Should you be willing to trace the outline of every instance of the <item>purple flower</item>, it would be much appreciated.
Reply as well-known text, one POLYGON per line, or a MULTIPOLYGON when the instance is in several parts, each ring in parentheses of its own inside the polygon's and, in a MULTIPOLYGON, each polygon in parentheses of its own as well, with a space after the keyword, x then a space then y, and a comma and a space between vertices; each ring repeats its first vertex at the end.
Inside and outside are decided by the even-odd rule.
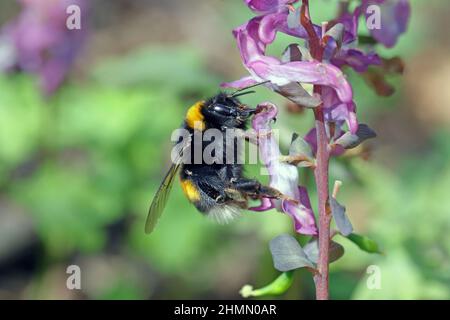
POLYGON ((345 44, 349 44, 357 40, 358 36, 358 27, 359 11, 356 11, 352 13, 344 11, 341 15, 337 20, 337 23, 341 23, 342 24, 344 29, 344 33, 342 41, 345 44))
POLYGON ((367 19, 371 16, 371 12, 367 10, 371 5, 378 5, 380 9, 381 19, 381 28, 377 29, 369 30, 372 36, 380 43, 389 48, 395 45, 399 36, 407 30, 411 11, 409 0, 364 0, 361 9, 364 13, 367 19))
POLYGON ((325 87, 322 89, 323 111, 324 109, 325 120, 328 122, 333 122, 339 125, 345 121, 351 133, 355 133, 358 128, 358 124, 356 114, 356 104, 352 101, 349 103, 342 103, 334 91, 329 88, 325 87))
MULTIPOLYGON (((277 31, 284 30, 287 23, 287 14, 281 13, 277 13, 258 17, 252 19, 247 23, 234 30, 243 63, 251 75, 251 77, 245 77, 237 81, 221 84, 225 87, 229 87, 242 88, 255 83, 270 81, 271 85, 282 86, 295 82, 321 85, 333 88, 340 100, 344 103, 351 103, 353 96, 352 89, 341 70, 333 65, 316 61, 295 61, 283 63, 280 59, 270 56, 265 55, 267 45, 273 42, 277 31)), ((295 32, 288 28, 291 34, 295 33, 299 37, 306 37, 306 33, 303 28, 298 27, 295 32)))
POLYGON ((360 10, 358 7, 352 14, 345 12, 337 19, 336 23, 329 28, 325 35, 327 42, 325 59, 329 61, 334 65, 340 68, 344 66, 349 66, 358 72, 365 72, 370 65, 381 65, 381 58, 374 52, 369 50, 367 53, 359 49, 355 48, 358 38, 357 29, 358 31, 358 19, 360 14, 360 10))
POLYGON ((86 0, 21 0, 22 10, 18 18, 5 27, 3 37, 13 46, 14 57, 12 67, 16 67, 26 72, 34 73, 39 75, 42 89, 47 94, 51 94, 60 86, 80 49, 86 35, 85 30, 86 26, 82 23, 82 30, 69 30, 66 25, 66 21, 69 15, 65 12, 69 5, 78 5, 81 9, 81 18, 85 16, 86 0))
MULTIPOLYGON (((354 109, 352 88, 339 68, 331 63, 315 61, 307 55, 292 59, 279 59, 273 56, 266 55, 266 49, 275 39, 278 32, 282 32, 301 39, 308 39, 308 34, 300 24, 288 25, 289 12, 287 5, 297 1, 245 1, 252 9, 264 14, 254 18, 237 28, 233 31, 241 56, 242 62, 251 75, 236 81, 222 84, 223 87, 243 88, 258 83, 265 83, 266 86, 292 100, 297 103, 310 107, 315 107, 321 104, 320 97, 312 96, 301 87, 301 83, 320 85, 330 89, 336 94, 332 96, 338 100, 331 105, 325 105, 330 108, 327 113, 329 121, 334 121, 332 115, 339 115, 339 122, 344 114, 351 116, 354 109)), ((357 59, 346 59, 336 54, 336 59, 342 66, 347 60, 354 65, 358 65, 357 59)), ((355 122, 349 118, 345 120, 349 125, 355 122)), ((313 25, 315 33, 319 34, 320 29, 313 25)), ((357 126, 349 126, 351 131, 357 130, 357 126)), ((336 49, 333 53, 340 53, 336 49)), ((356 54, 351 51, 352 56, 356 54)))
MULTIPOLYGON (((308 132, 304 138, 304 139, 309 145, 310 146, 314 156, 316 156, 317 150, 317 132, 315 127, 308 132)), ((339 145, 334 145, 332 150, 330 151, 330 155, 333 156, 339 156, 345 153, 346 149, 339 145)), ((344 130, 343 132, 339 127, 336 127, 336 131, 334 135, 334 140, 335 140, 344 134, 344 130)), ((330 134, 328 131, 327 134, 328 139, 331 139, 330 134)))
POLYGON ((371 16, 376 12, 371 10, 370 6, 375 5, 379 8, 381 24, 379 29, 370 29, 369 31, 376 41, 388 47, 394 46, 402 33, 406 31, 410 14, 410 6, 408 0, 363 0, 362 4, 355 9, 353 13, 344 10, 341 15, 335 22, 333 26, 335 31, 331 33, 334 41, 329 41, 326 49, 327 55, 326 59, 330 61, 334 65, 341 68, 345 65, 352 67, 356 72, 365 72, 370 65, 381 65, 381 59, 370 47, 367 53, 362 50, 354 47, 358 40, 358 22, 361 15, 364 15, 366 19, 372 19, 371 16), (338 27, 342 27, 341 34, 337 31, 338 27))
POLYGON ((297 167, 280 161, 281 154, 278 143, 272 133, 271 123, 278 113, 276 106, 270 103, 258 104, 257 112, 252 121, 252 127, 259 135, 258 142, 260 154, 262 161, 266 167, 270 176, 270 186, 278 190, 287 196, 298 201, 298 203, 286 200, 279 200, 263 199, 261 206, 250 209, 256 211, 264 211, 274 208, 291 216, 294 222, 295 230, 299 233, 309 235, 317 235, 317 230, 314 216, 306 189, 298 186, 298 172, 297 167))
POLYGON ((292 4, 298 2, 298 0, 244 0, 245 4, 253 11, 260 14, 264 14, 271 13, 284 10, 287 6, 292 4))
POLYGON ((381 65, 381 59, 376 53, 372 52, 367 53, 367 54, 360 50, 356 49, 341 49, 331 58, 332 64, 340 68, 341 68, 345 65, 352 67, 355 71, 359 72, 363 72, 367 71, 368 67, 371 65, 381 65))

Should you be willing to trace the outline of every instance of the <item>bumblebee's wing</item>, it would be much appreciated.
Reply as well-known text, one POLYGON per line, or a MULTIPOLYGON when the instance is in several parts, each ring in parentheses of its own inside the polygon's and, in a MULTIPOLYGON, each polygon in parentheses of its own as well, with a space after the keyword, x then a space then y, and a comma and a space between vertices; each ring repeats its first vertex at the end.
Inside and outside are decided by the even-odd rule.
POLYGON ((181 164, 172 164, 162 183, 157 192, 151 204, 148 214, 145 226, 145 232, 148 234, 152 232, 157 222, 163 211, 168 199, 168 197, 172 188, 173 182, 176 175, 181 164))
POLYGON ((154 198, 151 204, 148 214, 145 226, 145 232, 148 234, 152 232, 157 222, 163 211, 168 199, 173 183, 175 177, 182 163, 182 157, 186 151, 190 150, 191 138, 189 135, 176 153, 175 159, 173 159, 173 163, 165 177, 154 198))

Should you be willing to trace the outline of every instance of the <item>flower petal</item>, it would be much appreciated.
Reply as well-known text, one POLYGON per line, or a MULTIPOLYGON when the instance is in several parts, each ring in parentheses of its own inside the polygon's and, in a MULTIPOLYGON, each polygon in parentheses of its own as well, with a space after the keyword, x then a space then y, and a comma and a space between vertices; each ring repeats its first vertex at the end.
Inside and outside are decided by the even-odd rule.
POLYGON ((274 59, 260 59, 249 64, 247 67, 260 78, 265 80, 269 80, 277 85, 281 86, 293 82, 307 83, 326 86, 333 88, 342 102, 347 103, 352 101, 353 95, 352 89, 341 70, 335 66, 315 61, 296 61, 283 64, 279 61, 274 61, 274 59))
POLYGON ((264 198, 262 199, 261 200, 261 204, 257 207, 250 207, 248 210, 259 212, 266 211, 276 208, 273 202, 269 199, 268 198, 264 198))
POLYGON ((324 87, 322 90, 322 95, 324 111, 325 119, 328 122, 333 122, 337 123, 345 121, 351 133, 356 133, 358 128, 358 124, 356 116, 356 106, 353 101, 347 103, 343 103, 337 96, 335 92, 330 88, 324 87))
POLYGON ((310 146, 314 155, 316 155, 317 151, 317 132, 315 128, 313 128, 305 135, 304 139, 310 146))
POLYGON ((224 88, 232 88, 241 89, 259 83, 251 76, 247 76, 235 81, 223 83, 220 86, 224 88))
POLYGON ((288 12, 282 12, 256 17, 233 30, 233 34, 237 40, 238 47, 245 66, 250 61, 259 59, 265 55, 266 47, 275 40, 276 33, 280 31, 295 37, 306 38, 307 34, 303 27, 293 28, 288 27, 287 22, 288 12))
POLYGON ((353 95, 351 87, 340 69, 331 65, 315 61, 296 61, 283 63, 277 58, 265 55, 267 45, 273 42, 275 38, 276 32, 287 26, 287 13, 283 12, 254 18, 234 30, 241 56, 244 65, 252 75, 256 81, 261 82, 269 80, 277 86, 281 86, 286 85, 292 82, 301 82, 329 86, 335 89, 341 101, 345 103, 351 101, 353 95))
POLYGON ((360 14, 360 12, 357 8, 353 13, 345 12, 339 17, 338 22, 343 24, 344 26, 343 44, 348 44, 354 42, 358 37, 358 21, 360 14))
POLYGON ((252 59, 256 59, 264 55, 266 46, 260 39, 259 34, 259 28, 262 17, 257 17, 252 19, 246 23, 233 30, 233 33, 237 41, 237 43, 241 56, 242 60, 245 65, 251 61, 252 59))
MULTIPOLYGON (((277 108, 272 103, 264 103, 257 106, 258 113, 252 118, 252 126, 256 133, 260 136, 258 140, 258 145, 261 159, 267 169, 270 176, 270 186, 275 188, 287 196, 294 198, 296 194, 292 191, 296 188, 298 177, 298 173, 296 167, 290 165, 279 161, 281 154, 278 143, 272 133, 271 124, 272 121, 276 116, 278 112, 277 108), (296 187, 293 189, 292 186, 296 187)), ((281 208, 280 203, 276 204, 279 210, 281 208)))
POLYGON ((276 12, 286 7, 287 5, 292 4, 298 2, 298 0, 244 0, 245 4, 253 11, 257 13, 261 13, 264 14, 276 12))
POLYGON ((334 65, 340 68, 345 65, 352 67, 355 71, 360 72, 366 72, 370 65, 381 65, 382 62, 380 57, 375 53, 369 53, 367 54, 360 50, 356 49, 345 49, 339 51, 331 60, 334 65))
MULTIPOLYGON (((307 134, 304 138, 304 139, 310 146, 312 150, 314 155, 316 155, 317 151, 317 132, 315 128, 312 128, 307 134)), ((345 149, 343 147, 339 146, 335 146, 332 150, 330 154, 332 155, 330 156, 339 156, 345 153, 345 149)))
POLYGON ((315 220, 313 212, 310 203, 306 188, 300 186, 298 190, 300 199, 300 203, 296 204, 292 202, 284 200, 282 204, 282 208, 284 212, 291 216, 294 222, 294 228, 297 233, 308 235, 317 235, 317 229, 315 220))
MULTIPOLYGON (((278 190, 287 196, 300 202, 296 203, 289 201, 271 200, 272 204, 276 207, 278 211, 282 211, 288 214, 293 218, 296 231, 303 234, 316 234, 317 232, 315 225, 314 215, 310 206, 309 200, 305 196, 306 190, 302 191, 298 188, 298 171, 296 167, 280 161, 281 153, 277 142, 273 134, 266 134, 271 132, 271 123, 278 113, 276 106, 270 103, 265 103, 258 105, 258 113, 253 117, 252 126, 255 131, 260 134, 260 138, 258 139, 259 145, 260 156, 270 175, 269 182, 270 186, 278 190)), ((255 208, 260 211, 264 208, 264 203, 262 206, 255 208)), ((266 201, 265 206, 269 207, 266 201)))

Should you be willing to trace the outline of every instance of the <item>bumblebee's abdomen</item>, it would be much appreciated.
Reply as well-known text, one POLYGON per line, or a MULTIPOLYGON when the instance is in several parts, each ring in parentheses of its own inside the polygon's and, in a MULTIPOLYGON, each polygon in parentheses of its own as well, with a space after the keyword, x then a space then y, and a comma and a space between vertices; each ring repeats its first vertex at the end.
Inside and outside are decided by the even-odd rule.
POLYGON ((224 190, 229 186, 230 177, 225 167, 219 167, 207 165, 184 165, 180 173, 180 180, 182 189, 189 201, 195 205, 200 212, 207 213, 214 207, 224 202, 227 198, 224 190))
POLYGON ((200 212, 204 213, 208 213, 210 209, 216 205, 216 200, 218 196, 215 191, 207 187, 210 179, 209 175, 202 175, 200 176, 190 172, 192 171, 186 170, 190 173, 189 175, 184 172, 181 172, 180 177, 180 182, 183 192, 187 198, 200 212))
POLYGON ((199 201, 201 196, 200 191, 197 186, 196 186, 192 180, 186 179, 187 180, 179 179, 182 181, 180 181, 183 192, 190 202, 195 203, 199 201))

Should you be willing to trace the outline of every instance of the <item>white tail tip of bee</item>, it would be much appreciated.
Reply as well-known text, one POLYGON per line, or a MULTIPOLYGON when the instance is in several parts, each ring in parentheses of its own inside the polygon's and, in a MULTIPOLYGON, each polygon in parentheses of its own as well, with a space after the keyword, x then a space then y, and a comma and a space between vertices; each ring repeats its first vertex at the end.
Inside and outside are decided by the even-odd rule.
POLYGON ((216 222, 220 224, 226 224, 230 222, 241 215, 241 210, 240 208, 228 205, 221 205, 223 206, 218 206, 213 208, 208 212, 207 216, 212 219, 216 222))

